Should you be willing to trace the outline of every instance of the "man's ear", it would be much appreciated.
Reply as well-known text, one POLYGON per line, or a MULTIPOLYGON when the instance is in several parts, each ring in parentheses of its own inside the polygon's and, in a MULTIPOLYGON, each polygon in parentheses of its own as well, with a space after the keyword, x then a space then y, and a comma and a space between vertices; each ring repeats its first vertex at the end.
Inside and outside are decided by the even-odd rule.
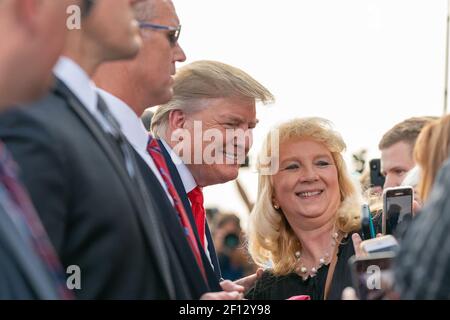
POLYGON ((27 32, 33 35, 36 33, 39 27, 38 24, 40 11, 42 6, 41 0, 17 0, 13 2, 15 14, 17 21, 27 32))
POLYGON ((186 117, 183 111, 179 110, 171 110, 169 114, 169 127, 170 131, 173 131, 177 129, 181 129, 184 128, 186 121, 186 117))

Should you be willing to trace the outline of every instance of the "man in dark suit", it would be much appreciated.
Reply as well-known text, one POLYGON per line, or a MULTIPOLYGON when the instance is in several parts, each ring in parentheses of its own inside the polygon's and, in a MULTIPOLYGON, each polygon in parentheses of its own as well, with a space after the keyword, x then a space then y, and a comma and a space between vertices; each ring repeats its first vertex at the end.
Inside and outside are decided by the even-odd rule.
MULTIPOLYGON (((252 130, 257 124, 255 104, 258 100, 264 103, 273 101, 273 96, 266 88, 240 69, 216 61, 198 61, 182 67, 177 72, 174 83, 173 98, 167 103, 159 107, 152 119, 152 133, 160 139, 169 169, 185 207, 194 218, 202 245, 213 267, 217 277, 221 277, 220 270, 213 242, 206 218, 203 203, 203 188, 211 185, 228 182, 237 178, 239 167, 245 162, 245 158, 252 143, 252 130)), ((248 289, 257 276, 253 275, 236 281, 248 289)))
MULTIPOLYGON (((94 78, 98 87, 105 90, 99 90, 101 95, 110 106, 113 113, 120 123, 122 131, 133 147, 150 195, 156 199, 160 219, 169 238, 167 244, 173 248, 170 258, 171 266, 180 266, 179 270, 172 270, 187 286, 191 297, 206 299, 232 299, 241 297, 242 288, 228 281, 220 284, 201 245, 192 216, 188 215, 187 225, 183 224, 183 215, 188 212, 176 204, 180 202, 177 192, 173 187, 175 183, 165 174, 164 162, 150 151, 149 135, 139 118, 145 109, 170 100, 172 93, 172 76, 175 72, 175 63, 184 61, 186 57, 178 42, 178 38, 180 30, 179 21, 171 1, 163 0, 150 0, 139 4, 136 9, 137 17, 140 23, 143 40, 143 47, 137 58, 132 61, 101 65, 94 78), (193 238, 187 238, 185 232, 189 233, 192 228, 193 238)), ((180 292, 177 297, 183 297, 180 292)))
POLYGON ((58 80, 51 94, 25 109, 11 112, 0 117, 0 136, 10 148, 22 170, 22 178, 30 193, 36 207, 65 268, 76 271, 69 276, 79 280, 72 283, 76 297, 84 299, 166 299, 175 297, 175 284, 171 274, 164 237, 160 230, 160 224, 155 214, 154 203, 147 201, 148 195, 134 157, 103 100, 99 98, 89 79, 99 64, 105 61, 132 58, 137 54, 141 44, 141 39, 131 8, 139 1, 117 0, 112 7, 109 0, 97 0, 81 28, 70 32, 65 51, 54 70, 58 80))
MULTIPOLYGON (((2 0, 0 4, 0 35, 2 42, 0 49, 0 110, 22 103, 31 101, 46 93, 51 85, 52 75, 51 70, 63 48, 67 33, 66 22, 68 6, 83 4, 77 0, 66 0, 55 2, 51 0, 38 1, 34 0, 2 0)), ((55 299, 66 298, 70 296, 65 288, 65 281, 60 281, 54 277, 62 276, 63 270, 26 192, 15 176, 16 165, 1 141, 0 144, 0 299, 55 299)))
POLYGON ((79 5, 82 0, 63 0, 56 3, 51 0, 40 1, 32 0, 17 1, 13 0, 1 0, 0 5, 0 35, 2 42, 0 49, 0 109, 13 106, 19 103, 34 101, 49 90, 52 80, 51 69, 56 62, 63 48, 67 33, 66 22, 67 15, 66 10, 69 5, 79 5))

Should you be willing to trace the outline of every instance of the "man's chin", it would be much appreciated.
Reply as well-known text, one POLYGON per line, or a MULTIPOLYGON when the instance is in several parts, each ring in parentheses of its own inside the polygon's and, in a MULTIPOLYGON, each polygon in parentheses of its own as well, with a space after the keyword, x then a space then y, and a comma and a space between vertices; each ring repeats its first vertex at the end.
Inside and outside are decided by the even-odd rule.
POLYGON ((227 171, 222 174, 222 178, 223 182, 220 183, 225 183, 236 179, 238 177, 239 171, 239 166, 237 165, 227 165, 227 171), (232 168, 229 168, 230 167, 232 168))
POLYGON ((220 167, 215 166, 214 168, 209 168, 208 173, 204 172, 203 176, 204 178, 205 184, 209 186, 212 185, 223 184, 236 179, 238 176, 239 171, 239 167, 234 168, 230 168, 229 165, 220 165, 220 167), (225 168, 222 166, 226 166, 225 168))

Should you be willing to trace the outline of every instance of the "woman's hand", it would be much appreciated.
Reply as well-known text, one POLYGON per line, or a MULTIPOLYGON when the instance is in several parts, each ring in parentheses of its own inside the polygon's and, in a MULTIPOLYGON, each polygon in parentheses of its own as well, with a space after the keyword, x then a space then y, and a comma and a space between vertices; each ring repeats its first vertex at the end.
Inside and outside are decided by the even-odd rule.
POLYGON ((366 256, 367 254, 361 247, 362 240, 359 234, 358 233, 354 233, 352 236, 353 245, 354 247, 355 255, 357 258, 360 257, 366 256))

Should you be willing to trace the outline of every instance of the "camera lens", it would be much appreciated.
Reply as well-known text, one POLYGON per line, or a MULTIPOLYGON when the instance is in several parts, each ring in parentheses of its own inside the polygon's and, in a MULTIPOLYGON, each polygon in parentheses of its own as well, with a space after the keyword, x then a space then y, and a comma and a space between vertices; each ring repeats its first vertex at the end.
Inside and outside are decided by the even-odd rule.
POLYGON ((224 246, 230 249, 234 249, 238 247, 240 242, 239 237, 238 235, 234 233, 229 233, 231 234, 227 234, 224 239, 224 246))

